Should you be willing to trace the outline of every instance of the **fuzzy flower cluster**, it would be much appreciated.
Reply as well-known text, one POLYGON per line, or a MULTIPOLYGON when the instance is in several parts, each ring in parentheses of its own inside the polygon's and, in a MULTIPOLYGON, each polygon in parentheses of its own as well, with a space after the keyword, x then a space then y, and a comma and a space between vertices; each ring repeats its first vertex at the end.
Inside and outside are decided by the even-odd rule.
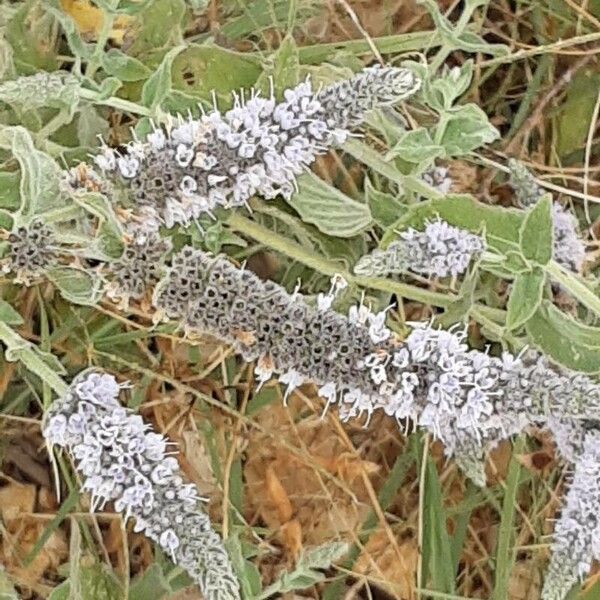
POLYGON ((471 261, 485 249, 485 242, 481 237, 452 226, 440 219, 426 223, 424 231, 420 232, 412 228, 400 233, 400 239, 393 242, 384 250, 378 249, 360 259, 354 268, 356 274, 364 276, 382 276, 410 271, 427 276, 439 277, 456 276, 465 272, 471 261))
POLYGON ((554 238, 553 247, 553 256, 556 261, 563 266, 575 272, 581 271, 585 258, 585 247, 578 232, 577 220, 574 216, 559 204, 555 203, 552 207, 552 214, 554 238))
POLYGON ((142 141, 133 141, 122 152, 104 146, 94 160, 105 178, 120 187, 124 187, 138 214, 144 214, 148 220, 171 227, 177 224, 185 225, 203 215, 211 215, 214 208, 243 206, 256 193, 270 200, 279 195, 289 198, 295 190, 295 180, 317 157, 348 139, 350 127, 362 121, 367 111, 408 97, 418 89, 420 82, 410 70, 391 67, 369 67, 350 79, 315 91, 308 80, 285 92, 283 102, 277 102, 274 97, 264 98, 254 91, 249 99, 236 95, 233 108, 223 114, 216 109, 196 120, 182 121, 166 130, 157 127, 142 141))
POLYGON ((593 560, 600 560, 600 430, 592 428, 585 432, 580 452, 574 463, 574 471, 571 483, 565 498, 560 517, 556 522, 552 547, 552 556, 542 592, 542 600, 563 600, 575 584, 587 576, 593 560))
POLYGON ((536 204, 540 197, 544 195, 544 190, 537 183, 531 172, 519 161, 512 158, 508 160, 509 176, 509 182, 515 193, 516 200, 519 205, 524 208, 528 208, 536 204))
POLYGON ((442 194, 447 194, 451 189, 453 182, 446 167, 440 166, 433 166, 425 171, 421 176, 421 179, 442 194))
POLYGON ((445 444, 448 455, 453 455, 468 475, 481 485, 485 482, 483 463, 485 452, 502 440, 555 414, 570 419, 600 414, 600 388, 587 377, 555 368, 534 352, 522 358, 505 353, 499 358, 467 347, 465 331, 444 331, 419 323, 405 340, 399 341, 385 325, 386 311, 374 314, 365 306, 352 307, 347 317, 330 309, 335 295, 345 284, 340 278, 333 278, 331 292, 317 296, 316 306, 309 305, 299 293, 288 294, 282 287, 270 281, 263 281, 250 271, 236 267, 224 257, 217 257, 186 247, 173 257, 173 265, 156 289, 153 298, 158 317, 178 320, 188 334, 204 332, 232 345, 246 361, 257 360, 256 375, 262 383, 277 374, 280 382, 287 386, 286 396, 303 383, 315 383, 327 404, 338 404, 343 419, 371 414, 379 408, 402 423, 410 421, 426 429, 445 444))
MULTIPOLYGON (((585 259, 585 247, 578 231, 577 219, 559 204, 554 203, 552 209, 553 230, 554 234, 553 251, 553 257, 560 264, 566 268, 575 272, 580 272, 585 259)), ((510 159, 508 164, 510 171, 510 183, 515 191, 518 204, 523 207, 529 207, 533 205, 544 195, 544 191, 535 181, 534 177, 526 167, 514 159, 510 159)))
POLYGON ((38 276, 51 267, 55 266, 57 259, 57 254, 55 248, 55 238, 52 230, 40 221, 34 221, 27 226, 19 227, 8 235, 9 249, 8 256, 4 259, 2 269, 5 273, 14 272, 20 280, 27 282, 30 278, 38 276))
POLYGON ((0 101, 13 105, 25 106, 28 110, 39 108, 71 106, 76 104, 80 83, 78 78, 72 74, 64 71, 57 71, 53 72, 39 72, 33 75, 20 77, 14 80, 5 81, 0 84, 0 101))
POLYGON ((107 287, 107 295, 114 300, 120 300, 126 304, 129 299, 141 300, 148 290, 154 288, 161 276, 161 270, 165 255, 170 250, 170 243, 159 236, 156 232, 146 235, 140 232, 134 232, 131 242, 125 249, 119 260, 109 264, 107 268, 107 275, 110 281, 107 287))
POLYGON ((100 510, 110 501, 116 510, 124 515, 125 521, 134 516, 135 524, 134 531, 141 532, 155 542, 181 567, 186 570, 199 586, 204 598, 208 600, 239 600, 238 583, 221 540, 212 528, 208 516, 198 509, 198 496, 194 485, 185 483, 167 439, 151 430, 141 418, 121 406, 118 400, 120 386, 112 376, 95 370, 86 370, 76 377, 66 394, 52 405, 45 418, 43 433, 48 445, 64 447, 72 456, 83 480, 83 490, 91 495, 91 510, 100 510))

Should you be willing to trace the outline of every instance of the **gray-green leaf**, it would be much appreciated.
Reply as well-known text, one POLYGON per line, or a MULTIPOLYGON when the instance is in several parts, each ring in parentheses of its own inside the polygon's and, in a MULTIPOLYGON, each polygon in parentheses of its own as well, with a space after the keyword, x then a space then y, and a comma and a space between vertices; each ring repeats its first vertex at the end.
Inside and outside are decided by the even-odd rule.
POLYGON ((507 306, 506 326, 508 330, 513 330, 518 328, 525 324, 533 315, 537 310, 542 300, 545 278, 544 272, 536 269, 530 272, 517 275, 514 280, 507 306))
POLYGON ((400 138, 398 142, 392 147, 386 156, 387 160, 398 157, 408 162, 419 164, 424 162, 431 163, 436 157, 443 156, 445 150, 441 145, 434 143, 428 130, 422 127, 414 130, 405 132, 400 138))
POLYGON ((20 187, 20 207, 19 212, 26 222, 34 216, 61 204, 58 186, 60 171, 54 161, 44 153, 36 149, 28 131, 22 127, 10 127, 0 131, 0 147, 9 147, 19 163, 21 172, 20 187))
POLYGON ((499 132, 489 121, 487 115, 476 105, 471 103, 450 110, 445 114, 446 118, 444 131, 440 143, 443 147, 447 157, 464 155, 479 147, 492 142, 499 137, 499 132))
POLYGON ((154 110, 162 103, 171 90, 172 66, 174 60, 178 54, 184 50, 185 46, 177 46, 166 53, 160 65, 152 75, 146 82, 143 87, 141 96, 142 104, 154 110))
POLYGON ((324 182, 315 175, 309 172, 301 176, 298 180, 299 191, 287 202, 300 214, 304 222, 313 224, 322 232, 332 236, 345 238, 353 236, 367 228, 373 221, 368 206, 352 199, 340 191, 324 182))
POLYGON ((587 373, 595 373, 600 372, 600 330, 581 324, 562 312, 549 301, 545 300, 526 324, 527 333, 536 347, 559 363, 568 368, 587 373))
POLYGON ((99 301, 102 295, 102 283, 99 277, 93 275, 86 271, 74 267, 62 266, 48 270, 46 274, 49 279, 55 284, 65 299, 75 304, 93 306, 99 301))
POLYGON ((541 266, 545 266, 552 258, 553 246, 552 201, 549 193, 539 200, 527 213, 520 231, 520 243, 523 254, 526 258, 541 266))
POLYGON ((22 325, 24 321, 22 317, 9 303, 2 299, 0 299, 0 321, 1 321, 9 325, 17 326, 22 325))

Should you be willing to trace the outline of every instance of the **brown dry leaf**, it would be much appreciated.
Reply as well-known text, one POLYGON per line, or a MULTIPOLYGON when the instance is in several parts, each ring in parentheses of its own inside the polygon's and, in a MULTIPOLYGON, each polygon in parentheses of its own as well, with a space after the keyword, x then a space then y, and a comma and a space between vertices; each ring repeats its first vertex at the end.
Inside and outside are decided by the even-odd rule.
MULTIPOLYGON (((305 407, 294 397, 290 399, 288 410, 280 405, 271 405, 255 417, 265 431, 277 432, 276 436, 263 433, 256 429, 250 430, 243 475, 247 483, 247 500, 253 513, 257 513, 265 524, 275 530, 294 515, 299 525, 303 543, 307 545, 314 545, 341 538, 348 539, 350 531, 355 531, 364 519, 369 509, 368 496, 361 480, 353 481, 352 485, 343 478, 348 474, 354 479, 359 467, 353 465, 353 460, 368 472, 374 471, 372 463, 366 464, 358 458, 343 454, 348 450, 330 421, 312 413, 299 419, 300 410, 305 415, 305 407), (298 448, 299 453, 292 453, 285 445, 278 443, 279 438, 298 448), (326 470, 339 480, 338 485, 321 471, 326 470), (351 487, 354 497, 343 489, 344 485, 351 487)), ((251 513, 250 520, 257 518, 251 513)))
POLYGON ((454 193, 472 193, 477 192, 479 187, 478 176, 478 172, 477 168, 463 161, 457 160, 448 161, 447 166, 449 175, 452 181, 451 191, 454 193))
POLYGON ((204 600, 204 596, 198 591, 197 586, 190 586, 171 595, 164 599, 167 600, 204 600))
POLYGON ((219 488, 213 472, 211 462, 205 446, 202 442, 199 434, 194 431, 183 431, 181 435, 180 450, 180 461, 184 458, 188 466, 184 471, 196 485, 201 496, 213 497, 218 494, 219 488))
POLYGON ((538 474, 544 475, 549 473, 556 466, 556 462, 555 458, 551 452, 540 450, 540 451, 519 455, 516 457, 519 463, 529 470, 538 474))
POLYGON ((23 513, 29 513, 34 512, 36 496, 36 489, 34 485, 28 484, 22 484, 11 480, 8 484, 0 488, 0 514, 5 525, 10 528, 14 520, 19 520, 23 513))
MULTIPOLYGON (((96 39, 103 26, 104 14, 102 10, 96 7, 88 0, 60 0, 60 4, 64 12, 72 18, 80 34, 90 42, 96 39)), ((125 33, 130 27, 134 18, 127 15, 119 15, 115 20, 109 35, 110 39, 119 44, 122 44, 125 33)))
POLYGON ((502 441, 497 447, 490 452, 489 459, 486 465, 486 471, 488 483, 492 485, 505 479, 508 471, 508 467, 512 456, 512 444, 507 441, 502 441))
POLYGON ((402 564, 390 543, 387 533, 380 529, 370 537, 363 551, 355 564, 354 570, 358 573, 368 576, 372 579, 372 583, 392 594, 395 598, 412 599, 415 593, 415 576, 418 559, 417 540, 412 535, 403 539, 399 539, 398 543, 403 560, 402 564))
POLYGON ((541 576, 539 568, 533 560, 516 562, 512 571, 508 587, 508 598, 511 600, 539 600, 541 592, 541 576))
POLYGON ((0 515, 6 530, 6 535, 2 536, 0 551, 0 561, 16 579, 33 588, 49 568, 55 569, 63 562, 67 555, 67 542, 63 531, 59 529, 52 533, 43 547, 31 563, 26 567, 22 567, 22 560, 32 549, 42 534, 47 522, 26 514, 35 512, 36 494, 36 488, 32 485, 11 481, 0 489, 0 515))
POLYGON ((287 550, 290 556, 295 560, 298 558, 302 549, 302 531, 300 523, 297 519, 293 519, 282 526, 280 530, 279 535, 283 545, 287 550))
POLYGON ((266 472, 266 489, 270 502, 272 503, 278 519, 281 524, 285 524, 292 518, 293 510, 290 500, 284 488, 276 474, 272 466, 268 466, 266 472))

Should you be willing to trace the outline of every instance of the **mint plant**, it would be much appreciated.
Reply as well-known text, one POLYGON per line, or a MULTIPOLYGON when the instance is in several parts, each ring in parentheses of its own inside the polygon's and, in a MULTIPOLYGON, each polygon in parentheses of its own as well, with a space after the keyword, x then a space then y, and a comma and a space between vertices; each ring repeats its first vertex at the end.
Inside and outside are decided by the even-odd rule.
MULTIPOLYGON (((60 479, 75 500, 59 508, 61 519, 74 508, 79 490, 90 497, 91 512, 114 511, 155 544, 155 562, 129 587, 130 598, 165 597, 187 583, 198 587, 204 598, 256 600, 308 588, 329 600, 343 596, 337 584, 352 571, 379 518, 388 536, 398 532, 386 522, 395 491, 409 471, 421 487, 415 528, 421 558, 414 585, 443 597, 457 597, 469 577, 459 577, 471 506, 485 501, 502 515, 496 555, 484 565, 494 571, 489 598, 504 600, 515 552, 512 529, 519 486, 551 490, 538 471, 524 477, 514 457, 503 488, 480 491, 491 482, 485 467, 491 451, 518 435, 521 453, 535 429, 546 431, 572 472, 556 522, 542 599, 562 600, 588 573, 597 554, 597 424, 600 408, 600 299, 591 209, 552 195, 516 158, 490 160, 491 150, 504 148, 505 115, 492 121, 474 90, 504 62, 531 56, 488 41, 477 29, 493 6, 485 0, 468 0, 446 15, 433 0, 417 2, 429 14, 434 29, 371 39, 309 44, 295 32, 296 21, 316 15, 314 2, 274 2, 268 6, 176 0, 96 0, 86 6, 89 29, 58 0, 45 3, 19 2, 0 8, 0 242, 3 417, 39 421, 49 447, 64 449, 73 467, 57 452, 60 479), (351 548, 337 540, 301 550, 290 565, 277 533, 245 514, 243 454, 257 414, 279 391, 286 405, 297 392, 318 398, 350 428, 354 419, 375 435, 372 419, 386 419, 411 440, 391 471, 398 480, 368 491, 382 500, 351 548), (189 392, 195 401, 185 420, 203 423, 198 435, 207 446, 217 485, 224 491, 222 539, 199 506, 196 487, 186 482, 167 438, 153 430, 135 409, 169 387, 189 392), (447 512, 430 447, 435 440, 467 479, 464 503, 447 512), (468 195, 449 175, 450 162, 474 165, 486 183, 468 195), (235 420, 218 440, 212 429, 209 406, 235 420), (122 405, 119 366, 133 382, 129 409, 122 405), (226 17, 222 28, 197 33, 203 18, 214 25, 216 4, 226 17), (216 344, 230 350, 218 364, 203 355, 216 344), (375 48, 385 59, 375 66, 365 56, 375 48), (286 29, 279 39, 260 31, 286 29), (260 270, 265 254, 276 267, 260 270)), ((51 600, 84 584, 72 566, 69 578, 49 595, 51 600)), ((84 519, 75 515, 88 551, 95 546, 84 519)), ((292 525, 281 529, 295 542, 295 516, 283 500, 292 525)), ((284 495, 272 481, 269 493, 284 495)))

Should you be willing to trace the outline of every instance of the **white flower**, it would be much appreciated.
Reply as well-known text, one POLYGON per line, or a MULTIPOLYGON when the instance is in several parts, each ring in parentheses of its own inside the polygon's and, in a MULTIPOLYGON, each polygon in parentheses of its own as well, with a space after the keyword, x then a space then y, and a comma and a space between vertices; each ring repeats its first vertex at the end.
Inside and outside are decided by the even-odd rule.
POLYGON ((135 531, 143 533, 162 547, 198 583, 206 600, 240 600, 238 584, 221 541, 212 530, 205 514, 199 511, 196 505, 198 498, 193 485, 183 483, 176 458, 166 455, 167 443, 163 436, 150 431, 139 416, 131 414, 119 405, 118 396, 121 387, 111 375, 87 369, 75 379, 65 396, 54 403, 46 416, 43 432, 48 442, 64 447, 71 453, 83 478, 82 490, 91 494, 91 511, 104 508, 108 502, 114 502, 115 510, 123 513, 124 519, 135 518, 135 531), (210 555, 204 554, 204 549, 210 550, 210 555), (74 433, 67 433, 69 427, 74 433))
POLYGON ((246 103, 241 95, 236 97, 232 109, 223 113, 216 109, 198 119, 189 119, 166 131, 154 128, 144 141, 130 144, 116 160, 118 172, 114 173, 114 157, 110 149, 104 148, 95 160, 104 177, 128 190, 135 206, 151 207, 168 227, 187 223, 206 212, 205 199, 226 208, 245 205, 253 195, 258 194, 270 199, 280 195, 289 198, 295 190, 295 179, 319 156, 347 139, 349 128, 361 123, 368 111, 380 105, 401 100, 415 92, 419 83, 409 70, 390 67, 380 69, 366 69, 347 82, 341 82, 315 92, 308 80, 285 92, 283 101, 278 103, 272 98, 262 98, 254 92, 246 103), (179 201, 182 195, 191 195, 187 185, 181 182, 185 176, 197 182, 199 199, 192 198, 177 211, 167 204, 169 200, 179 201))

